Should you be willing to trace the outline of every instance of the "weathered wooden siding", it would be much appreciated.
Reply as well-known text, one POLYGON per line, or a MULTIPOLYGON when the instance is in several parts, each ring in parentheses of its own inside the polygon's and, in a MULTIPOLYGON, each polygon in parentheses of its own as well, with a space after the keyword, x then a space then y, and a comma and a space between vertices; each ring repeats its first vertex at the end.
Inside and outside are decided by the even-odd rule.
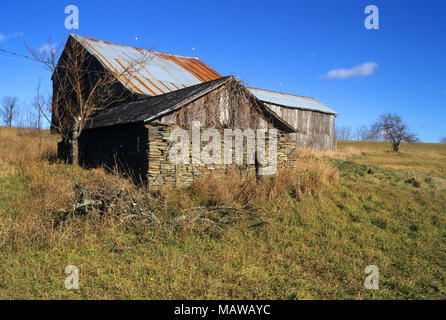
MULTIPOLYGON (((91 71, 81 74, 82 78, 78 83, 82 83, 82 95, 84 98, 91 94, 92 88, 99 80, 107 86, 102 90, 111 98, 107 101, 106 97, 99 98, 99 91, 97 90, 93 93, 93 97, 100 101, 101 105, 106 104, 108 109, 115 107, 116 105, 125 101, 130 101, 135 97, 129 89, 125 88, 123 84, 116 79, 107 81, 105 80, 109 76, 108 71, 100 62, 96 57, 92 55, 81 45, 70 36, 58 62, 59 67, 56 69, 51 78, 53 83, 51 131, 54 133, 60 133, 66 137, 73 124, 73 115, 79 114, 79 94, 68 88, 73 83, 70 79, 74 74, 66 71, 73 66, 67 64, 73 63, 74 58, 69 58, 70 54, 81 59, 78 63, 81 69, 91 71), (66 106, 70 106, 70 110, 66 110, 66 106)), ((98 105, 96 113, 104 112, 98 105)))
POLYGON ((334 130, 335 116, 330 114, 323 113, 315 111, 305 110, 292 108, 288 108, 272 104, 267 104, 275 113, 291 125, 291 126, 299 132, 291 134, 292 139, 296 141, 297 147, 308 147, 320 150, 335 150, 335 139, 334 130))
POLYGON ((251 129, 272 127, 271 121, 256 103, 251 96, 247 95, 247 91, 243 88, 235 81, 231 82, 221 87, 190 103, 179 110, 163 117, 159 119, 160 123, 169 124, 176 124, 184 128, 190 128, 193 121, 200 121, 202 127, 209 128, 236 128, 240 129, 251 128, 251 129))
POLYGON ((115 126, 84 130, 81 135, 79 142, 80 162, 84 167, 96 167, 103 166, 110 170, 116 168, 130 177, 135 183, 146 183, 148 163, 148 132, 143 123, 134 123, 136 124, 119 125, 115 126))

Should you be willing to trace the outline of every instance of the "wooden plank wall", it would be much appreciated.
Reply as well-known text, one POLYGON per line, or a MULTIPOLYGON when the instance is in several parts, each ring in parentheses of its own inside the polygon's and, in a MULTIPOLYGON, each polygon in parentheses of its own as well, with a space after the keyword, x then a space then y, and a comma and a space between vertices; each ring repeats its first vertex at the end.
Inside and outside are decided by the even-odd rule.
POLYGON ((297 130, 297 133, 290 134, 292 138, 296 143, 298 147, 305 147, 314 148, 320 150, 328 150, 330 151, 335 149, 335 139, 334 130, 335 116, 330 114, 321 113, 321 112, 283 107, 272 104, 267 104, 275 113, 297 130))
POLYGON ((190 128, 193 121, 200 121, 202 127, 209 128, 235 128, 242 129, 249 128, 253 129, 267 127, 266 119, 254 108, 252 102, 244 94, 245 90, 240 88, 238 84, 232 82, 219 88, 190 103, 179 110, 163 117, 159 121, 165 124, 176 124, 184 128, 190 128))

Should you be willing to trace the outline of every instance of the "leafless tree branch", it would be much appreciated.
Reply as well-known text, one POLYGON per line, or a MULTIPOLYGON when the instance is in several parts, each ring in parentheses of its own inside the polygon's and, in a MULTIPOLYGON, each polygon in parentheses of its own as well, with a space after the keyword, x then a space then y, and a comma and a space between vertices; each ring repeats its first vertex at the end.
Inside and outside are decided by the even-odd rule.
MULTIPOLYGON (((43 112, 45 108, 40 98, 36 103, 39 111, 51 124, 51 130, 60 134, 70 147, 70 161, 73 165, 79 163, 78 139, 90 120, 98 113, 130 98, 132 93, 119 82, 118 78, 138 71, 150 57, 143 53, 137 58, 130 60, 126 66, 120 71, 107 70, 86 49, 87 45, 70 37, 63 51, 61 46, 54 45, 50 38, 43 49, 34 49, 27 45, 28 50, 33 57, 42 62, 45 68, 52 72, 53 92, 51 107, 51 121, 48 113, 43 112)), ((38 97, 40 88, 39 84, 38 89, 38 97)))

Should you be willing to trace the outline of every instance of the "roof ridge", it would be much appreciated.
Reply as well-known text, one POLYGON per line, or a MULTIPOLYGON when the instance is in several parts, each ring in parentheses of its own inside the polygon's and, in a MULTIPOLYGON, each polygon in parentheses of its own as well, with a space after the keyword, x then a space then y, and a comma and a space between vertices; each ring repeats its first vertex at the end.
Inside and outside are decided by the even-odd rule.
POLYGON ((286 95, 297 97, 304 98, 312 99, 321 104, 323 104, 320 102, 316 99, 312 97, 305 96, 293 94, 288 93, 284 93, 270 90, 257 88, 252 87, 248 87, 248 89, 251 89, 265 91, 275 93, 286 95))
POLYGON ((268 103, 289 108, 295 108, 305 110, 310 110, 322 112, 336 115, 337 113, 316 99, 315 98, 296 95, 268 90, 249 87, 248 90, 253 94, 260 100, 268 103))
POLYGON ((168 55, 177 57, 200 60, 198 57, 194 57, 186 56, 170 53, 163 52, 146 49, 127 45, 119 44, 119 43, 96 39, 84 36, 81 36, 70 32, 70 36, 74 37, 77 40, 76 38, 81 38, 91 40, 91 41, 102 42, 106 44, 119 46, 123 47, 132 48, 136 50, 142 50, 146 51, 157 54, 156 53, 168 55))
POLYGON ((200 83, 190 86, 176 90, 164 93, 156 96, 144 95, 138 99, 127 103, 136 103, 151 99, 152 98, 156 98, 160 97, 174 93, 178 93, 180 91, 205 85, 205 84, 209 84, 211 82, 217 82, 222 81, 229 80, 234 76, 230 75, 228 76, 224 76, 220 78, 200 83))

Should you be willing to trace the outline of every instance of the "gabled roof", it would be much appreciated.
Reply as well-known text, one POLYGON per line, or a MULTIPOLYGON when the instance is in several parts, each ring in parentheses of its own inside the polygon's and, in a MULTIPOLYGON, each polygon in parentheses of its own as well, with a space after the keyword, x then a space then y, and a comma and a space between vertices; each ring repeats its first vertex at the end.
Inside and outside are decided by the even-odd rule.
POLYGON ((91 39, 74 34, 69 35, 88 50, 88 52, 98 59, 101 64, 111 73, 116 76, 123 85, 134 93, 142 94, 152 96, 160 95, 202 83, 221 78, 220 74, 201 61, 197 58, 187 57, 163 53, 121 45, 99 40, 91 39), (136 62, 141 65, 134 68, 128 68, 132 62, 136 62))
POLYGON ((87 126, 88 129, 101 127, 140 122, 149 122, 182 106, 187 103, 195 100, 207 93, 219 87, 234 77, 221 77, 223 78, 192 86, 166 94, 150 97, 143 98, 132 102, 125 102, 120 104, 108 111, 105 111, 92 119, 87 126))
POLYGON ((306 97, 288 94, 271 91, 261 89, 251 88, 247 89, 260 100, 263 102, 277 105, 290 108, 295 108, 299 109, 316 111, 329 114, 337 115, 337 113, 320 102, 313 98, 306 97))
MULTIPOLYGON (((103 127, 141 122, 150 122, 158 119, 167 114, 179 109, 189 103, 194 101, 212 91, 231 81, 235 81, 232 76, 227 76, 219 79, 196 85, 169 93, 152 97, 141 98, 136 101, 130 102, 125 102, 115 107, 96 116, 87 124, 86 129, 91 129, 103 127)), ((261 105, 266 113, 270 115, 277 126, 286 131, 292 132, 296 131, 293 128, 278 116, 269 108, 257 100, 261 105)))

